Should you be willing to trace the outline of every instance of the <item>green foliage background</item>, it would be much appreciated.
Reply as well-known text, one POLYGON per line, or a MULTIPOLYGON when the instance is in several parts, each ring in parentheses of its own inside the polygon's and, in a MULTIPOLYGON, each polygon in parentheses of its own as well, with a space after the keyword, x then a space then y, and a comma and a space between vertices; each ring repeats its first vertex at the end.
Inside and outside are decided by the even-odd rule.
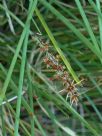
POLYGON ((89 1, 81 0, 74 0, 70 2, 66 1, 52 0, 28 0, 30 1, 20 0, 2 0, 0 3, 0 114, 1 118, 0 125, 0 136, 16 136, 20 135, 25 136, 95 136, 101 136, 102 134, 102 90, 102 11, 101 13, 102 2, 98 0, 87 0, 89 1), (70 106, 70 100, 66 101, 66 94, 62 95, 59 92, 62 88, 60 81, 49 81, 49 77, 53 77, 53 72, 51 69, 47 69, 42 61, 44 56, 39 50, 40 39, 43 39, 50 44, 50 50, 53 55, 60 54, 61 64, 65 65, 72 79, 74 79, 76 83, 80 82, 81 78, 85 80, 82 82, 83 86, 79 85, 78 88, 78 92, 80 93, 78 106, 70 106), (38 32, 41 36, 37 35, 38 32))

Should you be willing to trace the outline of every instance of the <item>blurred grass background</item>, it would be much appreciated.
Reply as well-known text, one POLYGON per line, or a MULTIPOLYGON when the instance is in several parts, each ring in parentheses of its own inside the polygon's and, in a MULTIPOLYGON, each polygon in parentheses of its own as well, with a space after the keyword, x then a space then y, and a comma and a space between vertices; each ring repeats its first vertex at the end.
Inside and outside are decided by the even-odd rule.
POLYGON ((1 0, 0 3, 0 118, 0 135, 3 136, 55 136, 102 136, 102 64, 102 14, 101 10, 102 4, 101 0, 73 0, 69 2, 65 0, 61 1, 57 0, 20 0, 1 0), (78 106, 71 106, 69 99, 66 102, 66 94, 62 95, 59 92, 62 88, 60 81, 49 81, 49 77, 52 77, 54 73, 51 69, 47 69, 43 61, 44 54, 39 51, 40 39, 44 39, 45 42, 49 43, 50 51, 53 55, 60 54, 60 63, 66 66, 66 70, 69 72, 71 77, 78 83, 82 79, 84 79, 83 86, 78 85, 79 99, 78 106), (38 32, 41 36, 37 34, 38 32))

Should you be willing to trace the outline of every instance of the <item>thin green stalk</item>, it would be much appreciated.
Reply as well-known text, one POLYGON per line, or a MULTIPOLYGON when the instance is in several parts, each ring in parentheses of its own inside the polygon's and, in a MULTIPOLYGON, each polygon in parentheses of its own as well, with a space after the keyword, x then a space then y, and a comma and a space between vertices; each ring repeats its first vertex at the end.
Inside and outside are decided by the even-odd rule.
MULTIPOLYGON (((34 114, 34 110, 33 103, 33 93, 31 80, 30 75, 30 70, 29 65, 27 65, 27 69, 28 79, 28 85, 29 85, 28 89, 28 93, 30 102, 29 106, 31 107, 32 111, 31 115, 35 115, 34 114)), ((33 116, 30 117, 31 123, 31 136, 35 136, 34 127, 34 118, 31 117, 33 116)))
POLYGON ((83 9, 81 4, 79 0, 75 0, 76 3, 82 17, 85 24, 87 30, 90 36, 91 40, 93 43, 97 51, 100 52, 98 44, 95 36, 92 30, 89 22, 83 9))
MULTIPOLYGON (((99 27, 100 39, 100 43, 101 53, 102 51, 102 19, 98 14, 99 27)), ((97 7, 102 14, 101 10, 101 8, 100 1, 98 0, 96 0, 97 7)))
POLYGON ((26 58, 27 47, 29 34, 29 26, 27 26, 26 36, 24 42, 22 54, 22 58, 20 72, 19 83, 18 92, 18 96, 16 110, 15 124, 14 129, 14 136, 18 136, 19 121, 20 113, 21 102, 22 92, 23 87, 24 73, 25 68, 26 58))
POLYGON ((6 3, 8 3, 4 0, 2 1, 5 8, 6 15, 8 20, 9 25, 12 33, 15 35, 15 32, 12 21, 8 11, 8 8, 6 3))

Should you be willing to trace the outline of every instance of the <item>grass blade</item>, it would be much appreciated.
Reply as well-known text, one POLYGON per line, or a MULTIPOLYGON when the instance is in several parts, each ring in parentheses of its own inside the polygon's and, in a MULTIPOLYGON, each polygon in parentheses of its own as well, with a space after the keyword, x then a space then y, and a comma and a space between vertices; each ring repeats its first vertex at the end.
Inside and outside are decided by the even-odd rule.
MULTIPOLYGON (((100 43, 101 53, 102 51, 102 18, 98 15, 99 26, 100 38, 100 43)), ((100 1, 98 0, 96 0, 97 7, 101 13, 101 10, 100 1)))
POLYGON ((100 52, 98 44, 94 34, 92 30, 89 22, 87 18, 83 9, 79 0, 75 0, 76 3, 81 15, 83 19, 87 30, 90 36, 91 40, 93 43, 96 49, 96 51, 97 49, 99 53, 100 52))
POLYGON ((3 0, 3 3, 5 8, 6 16, 7 16, 9 25, 12 33, 15 35, 15 31, 13 25, 11 18, 9 14, 7 5, 5 0, 3 0))
POLYGON ((19 121, 20 111, 21 102, 22 92, 23 87, 24 73, 25 68, 26 58, 27 47, 29 34, 29 26, 27 27, 26 36, 24 42, 22 54, 22 58, 20 72, 19 83, 18 92, 18 96, 16 110, 15 124, 14 131, 15 129, 14 133, 14 136, 18 136, 19 121))

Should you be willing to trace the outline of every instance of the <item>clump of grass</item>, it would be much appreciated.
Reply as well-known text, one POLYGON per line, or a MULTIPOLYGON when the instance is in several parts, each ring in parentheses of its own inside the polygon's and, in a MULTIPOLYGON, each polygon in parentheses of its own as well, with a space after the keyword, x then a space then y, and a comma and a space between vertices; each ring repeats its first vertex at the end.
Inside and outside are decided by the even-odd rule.
MULTIPOLYGON (((101 2, 97 0, 95 1, 90 0, 84 1, 77 0, 65 3, 65 1, 49 0, 50 1, 44 0, 16 1, 12 1, 3 0, 0 4, 0 53, 0 115, 1 119, 0 128, 0 135, 3 136, 9 135, 14 136, 20 135, 35 136, 39 135, 44 136, 56 135, 60 136, 69 135, 73 136, 80 135, 97 136, 101 135, 102 125, 101 127, 102 119, 101 101, 102 89, 101 77, 102 73, 101 66, 102 68, 102 42, 101 37, 102 33, 101 26, 102 19, 101 6, 101 2), (68 84, 67 93, 71 92, 70 97, 72 104, 74 101, 71 96, 76 96, 70 87, 80 82, 79 77, 84 78, 83 86, 77 86, 79 94, 80 92, 78 106, 70 106, 70 100, 66 101, 66 96, 58 92, 63 88, 62 84, 64 84, 64 89, 68 84), (54 72, 60 80, 51 81, 48 77, 53 77, 54 72), (47 50, 47 56, 44 60, 49 67, 47 69, 43 61, 45 50, 47 50), (45 42, 41 42, 37 32, 43 35, 45 42), (55 52, 61 58, 59 63, 55 55, 55 52), (49 43, 50 46, 49 50, 47 44, 43 47, 44 43, 49 43), (72 80, 75 80, 75 84, 71 84, 72 80), (63 66, 66 66, 65 70, 63 66)), ((75 102, 77 103, 77 98, 75 102)))

